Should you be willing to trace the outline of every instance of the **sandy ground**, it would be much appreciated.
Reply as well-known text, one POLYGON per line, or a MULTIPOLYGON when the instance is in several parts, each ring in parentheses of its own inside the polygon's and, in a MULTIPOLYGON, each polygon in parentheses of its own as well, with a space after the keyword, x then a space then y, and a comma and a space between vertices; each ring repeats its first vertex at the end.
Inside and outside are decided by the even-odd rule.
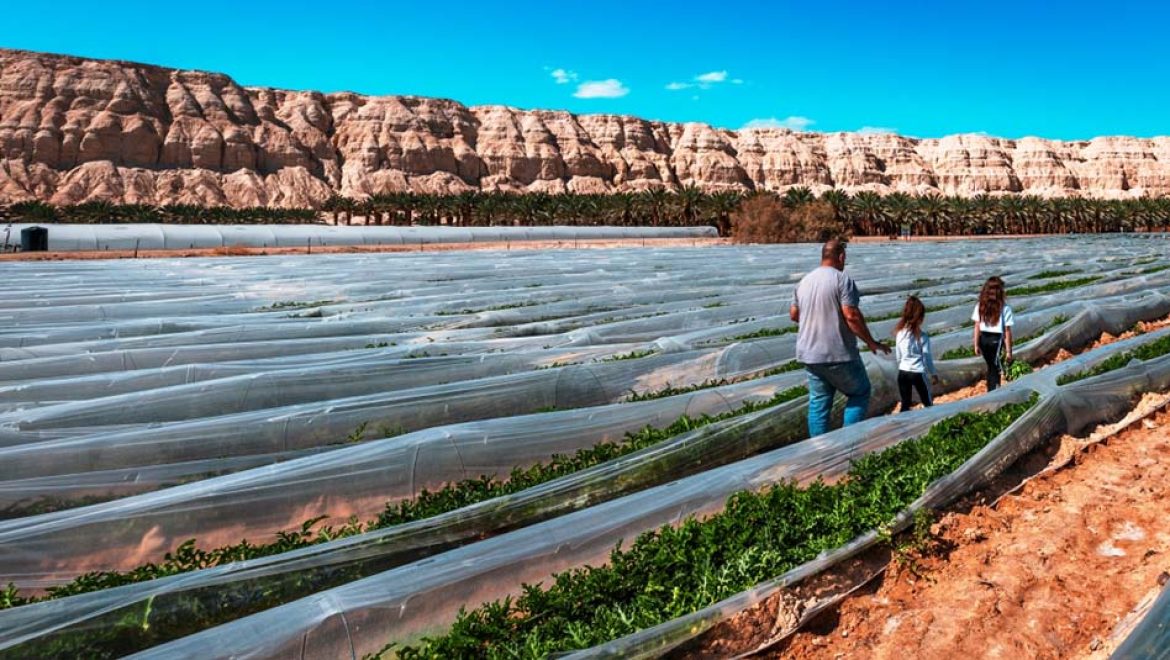
MULTIPOLYGON (((755 656, 774 658, 1081 658, 1103 660, 1137 622, 1170 576, 1170 394, 1145 394, 1125 420, 1099 427, 1085 437, 1062 436, 1024 457, 991 484, 961 501, 932 526, 927 547, 892 554, 888 548, 875 549, 731 619, 678 652, 675 657, 728 657, 759 649, 755 656), (805 609, 820 599, 839 598, 860 585, 859 590, 819 613, 809 614, 805 609), (777 633, 792 628, 802 615, 807 626, 790 638, 777 633)), ((985 394, 984 383, 939 397, 940 402, 985 394)), ((1105 334, 1084 351, 1134 336, 1130 331, 1117 337, 1105 334)), ((1138 326, 1147 332, 1170 325, 1169 317, 1138 326)), ((1063 350, 1037 367, 1062 361, 1073 354, 1063 350)))
POLYGON ((1055 460, 1074 459, 1067 466, 1036 477, 992 507, 977 502, 967 512, 946 514, 931 530, 944 552, 916 557, 914 569, 896 561, 880 581, 784 644, 762 655, 766 657, 817 658, 871 657, 894 658, 982 657, 989 658, 1074 658, 1102 655, 1124 638, 1124 631, 1114 630, 1149 593, 1159 590, 1170 567, 1170 413, 1164 411, 1096 444, 1063 437, 1055 460))

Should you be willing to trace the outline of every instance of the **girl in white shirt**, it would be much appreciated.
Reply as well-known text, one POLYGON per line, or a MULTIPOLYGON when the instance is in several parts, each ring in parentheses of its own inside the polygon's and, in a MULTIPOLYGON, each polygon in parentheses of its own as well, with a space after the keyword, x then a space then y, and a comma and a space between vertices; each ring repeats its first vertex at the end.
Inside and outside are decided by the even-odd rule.
POLYGON ((987 391, 995 390, 1000 384, 1001 378, 1002 362, 1012 362, 1012 327, 1014 323, 1014 317, 1011 307, 1005 303, 1005 287, 1002 278, 992 276, 986 281, 981 291, 978 302, 972 314, 971 320, 975 322, 973 337, 973 346, 977 355, 982 355, 987 365, 987 391))
POLYGON ((937 383, 938 378, 932 357, 930 338, 922 329, 925 313, 925 305, 915 296, 909 296, 904 306, 902 314, 894 329, 896 358, 898 366, 898 385, 901 402, 900 412, 908 411, 912 402, 912 389, 916 390, 923 405, 927 407, 932 406, 932 396, 925 376, 929 374, 933 382, 937 383))

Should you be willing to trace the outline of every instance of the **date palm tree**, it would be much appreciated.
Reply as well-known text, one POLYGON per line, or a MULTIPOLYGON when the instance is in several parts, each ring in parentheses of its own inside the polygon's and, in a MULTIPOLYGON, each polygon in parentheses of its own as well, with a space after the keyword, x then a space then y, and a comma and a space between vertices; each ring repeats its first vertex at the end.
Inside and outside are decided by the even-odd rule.
POLYGON ((794 186, 785 191, 781 199, 782 204, 789 208, 796 208, 815 201, 816 198, 812 190, 804 186, 794 186))
POLYGON ((886 211, 881 195, 871 191, 863 191, 856 194, 852 207, 856 213, 857 225, 854 232, 860 235, 871 236, 877 235, 886 218, 886 211))

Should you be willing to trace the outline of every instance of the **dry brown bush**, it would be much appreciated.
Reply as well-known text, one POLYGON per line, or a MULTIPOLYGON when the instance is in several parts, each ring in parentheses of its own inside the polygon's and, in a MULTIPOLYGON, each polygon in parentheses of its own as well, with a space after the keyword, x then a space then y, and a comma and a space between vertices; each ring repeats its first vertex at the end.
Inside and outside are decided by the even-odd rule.
POLYGON ((833 238, 848 238, 848 226, 837 220, 832 206, 826 202, 818 200, 792 208, 784 205, 780 199, 771 194, 759 194, 744 200, 731 216, 733 240, 738 243, 771 243, 820 242, 833 238))

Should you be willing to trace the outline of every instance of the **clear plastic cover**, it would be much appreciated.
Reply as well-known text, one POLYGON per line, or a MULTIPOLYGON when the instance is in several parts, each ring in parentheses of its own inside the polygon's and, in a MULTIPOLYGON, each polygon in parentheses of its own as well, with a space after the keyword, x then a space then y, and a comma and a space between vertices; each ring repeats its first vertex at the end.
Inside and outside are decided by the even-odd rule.
MULTIPOLYGON (((0 513, 0 580, 31 588, 59 583, 87 570, 113 570, 155 560, 191 537, 205 547, 266 538, 316 516, 370 518, 387 503, 460 479, 499 474, 689 415, 724 413, 804 383, 801 371, 760 376, 793 360, 795 336, 786 314, 793 286, 815 257, 815 246, 743 248, 451 253, 23 264, 0 310, 6 329, 0 332, 0 513), (716 384, 722 379, 741 381, 633 403, 630 394, 716 384)), ((1039 390, 1045 399, 1001 444, 1024 447, 1023 431, 1081 425, 1105 415, 1132 390, 1157 386, 1159 374, 1126 370, 1088 381, 1109 394, 1088 403, 1082 385, 1058 387, 1051 368, 988 397, 882 419, 792 445, 804 436, 805 398, 711 425, 614 462, 490 503, 285 554, 0 612, 0 649, 36 641, 58 631, 97 630, 138 607, 157 612, 189 606, 184 601, 320 578, 321 593, 157 649, 183 656, 358 655, 445 625, 459 608, 500 597, 565 568, 602 560, 617 541, 658 525, 719 510, 729 493, 794 478, 802 481, 842 473, 853 457, 911 437, 958 410, 996 407, 1039 390)), ((981 279, 997 270, 1017 287, 1063 279, 1096 277, 1072 290, 1011 295, 1017 319, 1017 357, 1030 360, 1170 312, 1170 274, 1148 267, 1165 246, 1160 240, 1083 239, 1035 241, 851 246, 849 271, 859 282, 875 336, 888 336, 907 291, 923 297, 936 354, 970 344, 969 317, 981 279), (1099 258, 1084 264, 1087 240, 1099 258)), ((892 361, 865 356, 875 389, 871 412, 888 410, 896 398, 892 361)), ((981 378, 981 358, 938 361, 945 391, 981 378)), ((1128 346, 1123 342, 1066 363, 1088 363, 1128 346)), ((661 639, 648 637, 621 648, 661 648, 661 639)))
MULTIPOLYGON (((697 238, 718 236, 714 227, 574 227, 560 226, 538 227, 421 227, 294 225, 208 225, 124 224, 78 225, 53 223, 45 226, 49 231, 48 248, 53 251, 210 248, 230 246, 263 247, 291 247, 388 244, 413 245, 441 243, 494 242, 539 240, 546 241, 657 238, 697 238)), ((12 225, 12 232, 18 235, 20 230, 34 225, 17 223, 12 225)))

